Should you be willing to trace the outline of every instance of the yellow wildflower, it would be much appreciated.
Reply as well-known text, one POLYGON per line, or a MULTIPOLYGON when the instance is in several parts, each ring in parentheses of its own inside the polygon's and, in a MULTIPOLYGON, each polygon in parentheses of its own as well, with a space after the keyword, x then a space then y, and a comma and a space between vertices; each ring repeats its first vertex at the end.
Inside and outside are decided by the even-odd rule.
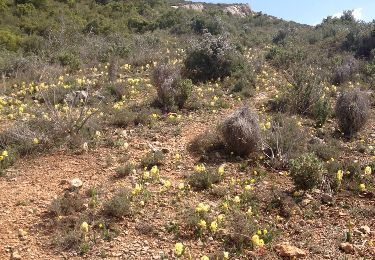
POLYGON ((337 180, 340 182, 342 181, 343 177, 343 171, 342 170, 338 170, 338 171, 336 175, 337 180))
POLYGON ((220 166, 218 169, 218 173, 219 175, 223 175, 225 171, 224 168, 224 166, 220 166))
POLYGON ((151 170, 151 174, 154 176, 158 175, 159 171, 158 167, 156 165, 152 167, 151 170))
POLYGON ((195 210, 195 211, 199 213, 204 212, 208 212, 209 210, 209 205, 205 205, 204 203, 199 203, 195 210))
POLYGON ((199 225, 200 229, 204 230, 202 229, 206 229, 206 221, 202 219, 198 222, 198 227, 199 225))
POLYGON ((135 187, 132 192, 133 195, 136 195, 140 193, 142 189, 142 185, 140 184, 136 184, 135 187))
POLYGON ((210 225, 210 229, 212 233, 216 233, 216 232, 218 228, 218 223, 216 221, 212 221, 210 225))
POLYGON ((229 210, 228 209, 228 203, 227 202, 223 202, 223 205, 222 206, 225 211, 229 210))
POLYGON ((239 196, 235 196, 233 200, 234 203, 239 204, 240 202, 241 201, 239 196))
POLYGON ((365 171, 365 175, 371 175, 372 171, 371 167, 369 166, 366 167, 364 173, 365 171))
POLYGON ((249 217, 253 215, 252 207, 249 207, 249 208, 246 213, 249 217))
POLYGON ((364 185, 363 183, 359 185, 359 189, 361 193, 362 192, 366 191, 366 188, 365 183, 364 185))
POLYGON ((183 190, 185 187, 184 182, 183 184, 182 182, 178 184, 178 189, 183 190))
POLYGON ((174 252, 177 257, 179 257, 183 255, 184 251, 184 245, 181 243, 176 243, 175 246, 175 250, 174 252))
POLYGON ((82 223, 80 228, 83 233, 87 233, 89 228, 89 226, 87 222, 84 222, 82 223))
POLYGON ((195 171, 198 173, 202 173, 206 171, 205 167, 202 163, 201 165, 197 165, 195 168, 195 171))

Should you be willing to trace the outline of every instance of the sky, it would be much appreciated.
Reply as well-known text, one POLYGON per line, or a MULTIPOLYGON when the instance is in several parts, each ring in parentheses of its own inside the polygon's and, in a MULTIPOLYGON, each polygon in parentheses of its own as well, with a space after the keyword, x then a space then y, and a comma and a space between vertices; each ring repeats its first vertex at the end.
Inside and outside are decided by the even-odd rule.
POLYGON ((328 16, 340 16, 344 10, 354 10, 354 16, 359 20, 363 20, 369 22, 375 19, 375 0, 297 0, 192 0, 195 2, 226 3, 249 3, 251 7, 254 11, 261 12, 281 18, 285 20, 290 20, 305 24, 314 25, 319 24, 322 20, 328 16))

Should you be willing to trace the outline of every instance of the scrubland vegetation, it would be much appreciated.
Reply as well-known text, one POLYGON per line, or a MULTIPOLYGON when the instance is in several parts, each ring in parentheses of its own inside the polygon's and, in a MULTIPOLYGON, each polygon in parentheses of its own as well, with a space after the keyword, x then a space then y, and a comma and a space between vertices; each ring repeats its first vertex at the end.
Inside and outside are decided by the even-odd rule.
POLYGON ((299 259, 372 259, 375 255, 375 174, 375 93, 375 24, 356 21, 349 10, 339 18, 328 17, 315 27, 285 21, 260 13, 251 12, 241 16, 227 13, 224 5, 204 4, 204 11, 183 8, 185 1, 159 0, 124 1, 50 0, 0 0, 0 170, 1 206, 0 257, 6 259, 114 258, 123 259, 299 259))

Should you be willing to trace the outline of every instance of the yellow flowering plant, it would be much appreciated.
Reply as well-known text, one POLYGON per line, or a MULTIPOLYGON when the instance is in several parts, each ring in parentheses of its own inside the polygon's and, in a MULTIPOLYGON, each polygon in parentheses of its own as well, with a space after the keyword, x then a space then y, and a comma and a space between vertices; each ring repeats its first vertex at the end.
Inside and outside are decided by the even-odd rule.
POLYGON ((174 252, 175 256, 179 258, 184 254, 185 248, 183 244, 179 242, 175 244, 174 252))

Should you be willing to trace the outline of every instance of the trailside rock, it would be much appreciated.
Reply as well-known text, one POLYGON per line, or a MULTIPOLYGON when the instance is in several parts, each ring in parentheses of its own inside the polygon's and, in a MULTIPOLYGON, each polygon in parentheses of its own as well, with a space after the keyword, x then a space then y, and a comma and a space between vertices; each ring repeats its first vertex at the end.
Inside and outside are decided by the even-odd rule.
POLYGON ((276 245, 275 248, 276 252, 282 257, 299 258, 303 258, 307 256, 307 252, 297 247, 293 246, 286 242, 276 245))

